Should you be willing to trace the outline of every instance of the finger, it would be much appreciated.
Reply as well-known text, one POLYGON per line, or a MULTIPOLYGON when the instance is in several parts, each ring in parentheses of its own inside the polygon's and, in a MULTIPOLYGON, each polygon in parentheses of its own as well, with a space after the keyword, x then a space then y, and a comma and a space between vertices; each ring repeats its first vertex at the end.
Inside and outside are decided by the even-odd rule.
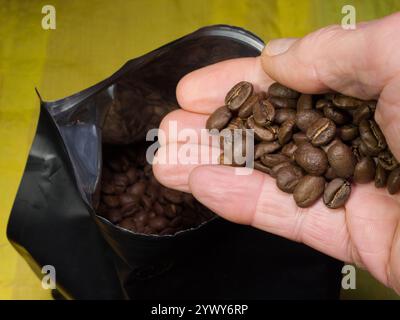
POLYGON ((399 144, 400 135, 400 76, 398 76, 389 81, 383 90, 380 97, 375 115, 376 120, 383 132, 386 138, 390 148, 396 159, 400 160, 400 142, 399 144))
POLYGON ((318 30, 301 39, 295 40, 280 39, 269 42, 262 53, 262 65, 266 73, 275 80, 304 93, 316 93, 326 91, 330 89, 346 94, 363 98, 370 98, 377 97, 388 80, 400 71, 400 62, 393 54, 393 48, 400 48, 400 38, 396 35, 399 24, 400 15, 396 14, 386 18, 356 26, 356 30, 345 30, 340 26, 332 26, 318 30))
POLYGON ((178 84, 176 93, 179 104, 183 109, 194 112, 201 113, 210 114, 218 107, 223 106, 226 93, 237 83, 241 81, 248 81, 253 83, 256 91, 267 91, 269 85, 273 82, 264 72, 261 66, 261 62, 259 57, 255 58, 244 58, 228 60, 212 65, 203 68, 192 72, 182 78, 178 84))
POLYGON ((255 171, 250 175, 244 176, 235 175, 235 168, 220 166, 200 166, 191 171, 189 179, 189 187, 194 196, 201 202, 219 215, 233 222, 251 225, 262 230, 293 240, 302 242, 316 249, 339 259, 346 261, 351 259, 348 247, 350 240, 346 228, 345 214, 343 209, 332 210, 325 207, 320 201, 311 207, 306 209, 298 208, 291 196, 278 189, 273 179, 262 173, 255 171))
POLYGON ((190 112, 180 109, 178 109, 166 115, 161 122, 159 129, 159 141, 161 146, 170 143, 182 142, 180 143, 188 142, 195 144, 211 145, 218 146, 219 144, 219 140, 217 136, 211 136, 205 128, 208 117, 209 116, 190 112))
POLYGON ((210 164, 218 164, 218 159, 221 152, 220 148, 213 147, 205 145, 182 143, 170 143, 159 148, 153 161, 153 172, 158 181, 167 187, 186 192, 190 192, 188 182, 190 173, 195 168, 201 165, 210 164))

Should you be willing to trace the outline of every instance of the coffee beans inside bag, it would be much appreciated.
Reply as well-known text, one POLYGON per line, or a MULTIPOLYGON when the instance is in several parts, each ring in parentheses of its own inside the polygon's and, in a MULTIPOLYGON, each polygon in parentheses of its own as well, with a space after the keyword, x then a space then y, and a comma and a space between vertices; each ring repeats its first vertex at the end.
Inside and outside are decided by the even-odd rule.
MULTIPOLYGON (((240 132, 244 138, 251 128, 254 136, 254 168, 268 174, 276 179, 277 187, 284 192, 292 194, 298 207, 309 207, 322 196, 326 206, 333 209, 342 207, 350 197, 352 183, 368 183, 373 181, 378 189, 386 186, 390 195, 400 191, 400 166, 390 150, 380 128, 374 120, 376 101, 366 101, 336 93, 321 95, 302 94, 277 83, 272 84, 266 92, 255 92, 251 83, 243 81, 235 85, 226 95, 225 104, 210 115, 206 124, 207 129, 223 130, 227 128, 236 135, 240 132)), ((242 153, 243 144, 231 143, 229 154, 221 153, 220 164, 240 166, 234 158, 238 147, 242 153)))

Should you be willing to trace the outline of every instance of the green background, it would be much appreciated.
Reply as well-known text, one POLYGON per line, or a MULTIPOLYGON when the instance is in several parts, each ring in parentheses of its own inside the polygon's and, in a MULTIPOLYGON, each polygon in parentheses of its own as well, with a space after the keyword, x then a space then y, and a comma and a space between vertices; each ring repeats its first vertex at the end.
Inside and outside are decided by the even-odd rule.
MULTIPOLYGON (((266 40, 279 37, 298 37, 326 25, 340 23, 342 18, 341 9, 343 5, 355 5, 358 21, 372 20, 400 10, 400 0, 361 0, 357 1, 299 0, 147 0, 126 1, 122 0, 104 1, 55 0, 37 1, 0 0, 0 299, 50 299, 49 291, 42 289, 39 281, 26 264, 16 253, 6 239, 5 231, 8 218, 23 171, 38 119, 39 103, 33 88, 37 87, 46 101, 63 97, 90 86, 107 77, 127 61, 204 26, 214 24, 229 24, 244 27, 266 40), (41 26, 42 6, 49 4, 56 7, 56 30, 43 30, 41 26)), ((366 272, 357 271, 357 289, 344 291, 342 295, 345 299, 357 298, 399 298, 390 290, 385 288, 370 277, 366 272)))

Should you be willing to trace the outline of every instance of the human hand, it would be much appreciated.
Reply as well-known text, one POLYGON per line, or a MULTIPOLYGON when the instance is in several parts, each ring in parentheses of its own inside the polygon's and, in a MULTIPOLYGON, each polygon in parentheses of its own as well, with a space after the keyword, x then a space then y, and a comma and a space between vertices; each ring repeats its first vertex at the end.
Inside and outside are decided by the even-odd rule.
MULTIPOLYGON (((397 57, 400 47, 400 38, 397 33, 400 27, 400 13, 386 18, 358 25, 356 30, 344 30, 339 26, 332 26, 317 31, 301 39, 282 39, 270 41, 260 57, 229 60, 193 72, 182 79, 177 88, 177 97, 182 109, 169 113, 159 127, 167 132, 171 122, 176 120, 178 131, 189 128, 200 132, 204 127, 209 114, 222 105, 226 92, 236 83, 243 80, 252 82, 257 90, 266 90, 274 80, 303 93, 320 93, 332 90, 364 99, 379 99, 375 117, 382 130, 395 157, 400 160, 400 61, 397 57)), ((169 187, 192 193, 202 203, 224 218, 237 223, 246 224, 303 243, 333 257, 363 267, 384 284, 395 289, 400 295, 400 195, 391 195, 384 189, 377 189, 371 184, 354 186, 350 198, 344 208, 334 210, 326 208, 321 201, 306 209, 298 208, 289 195, 279 190, 272 178, 258 171, 254 171, 249 175, 235 175, 235 168, 216 165, 205 165, 199 160, 202 153, 208 152, 211 146, 193 144, 189 146, 191 157, 200 161, 192 164, 155 164, 153 170, 159 181, 169 187)), ((184 143, 169 135, 160 140, 162 146, 156 156, 177 151, 172 147, 176 145, 179 151, 184 143)))

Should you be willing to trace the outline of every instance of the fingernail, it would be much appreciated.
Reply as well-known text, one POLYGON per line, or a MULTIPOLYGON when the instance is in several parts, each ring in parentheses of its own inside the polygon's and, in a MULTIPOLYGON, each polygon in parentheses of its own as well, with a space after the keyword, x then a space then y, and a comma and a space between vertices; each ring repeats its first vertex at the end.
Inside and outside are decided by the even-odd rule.
POLYGON ((292 45, 293 43, 297 41, 297 39, 295 38, 283 38, 281 39, 277 39, 269 41, 266 46, 264 50, 265 53, 269 56, 274 56, 285 53, 292 45))

